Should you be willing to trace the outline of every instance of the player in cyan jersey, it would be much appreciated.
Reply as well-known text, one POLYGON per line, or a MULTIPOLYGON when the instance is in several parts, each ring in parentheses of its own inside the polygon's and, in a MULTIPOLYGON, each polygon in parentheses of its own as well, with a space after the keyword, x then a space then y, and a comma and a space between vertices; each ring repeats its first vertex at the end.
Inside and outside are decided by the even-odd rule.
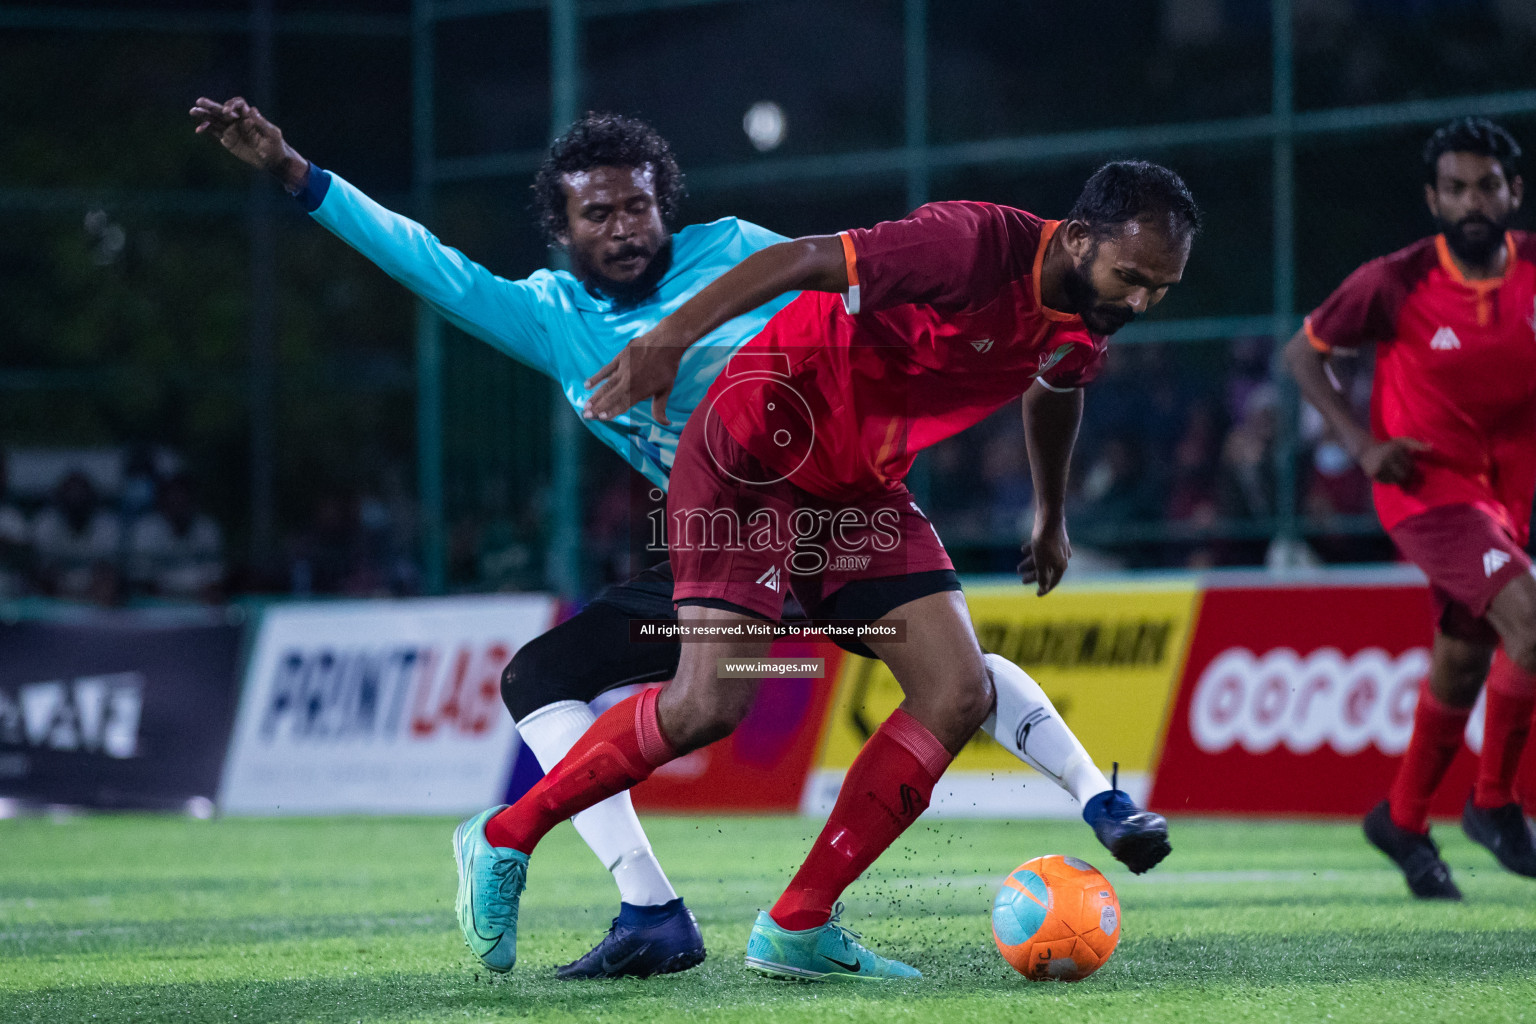
MULTIPOLYGON (((557 380, 574 409, 581 409, 588 393, 585 381, 625 346, 747 255, 783 238, 733 217, 667 234, 680 196, 680 176, 664 140, 643 123, 610 115, 589 115, 556 141, 535 182, 536 204, 548 239, 571 256, 572 273, 542 270, 518 282, 502 278, 440 243, 420 225, 378 205, 340 177, 313 166, 285 142, 278 128, 239 98, 222 104, 201 98, 191 112, 201 131, 213 132, 237 158, 273 174, 317 220, 469 333, 557 380)), ((680 657, 678 644, 630 643, 629 619, 673 617, 672 574, 665 561, 628 582, 606 588, 578 614, 519 649, 503 677, 503 697, 523 737, 547 771, 596 718, 587 703, 609 688, 671 679, 680 657)), ((690 967, 704 957, 699 931, 656 860, 626 793, 575 816, 577 831, 614 875, 623 903, 609 933, 589 954, 560 969, 560 977, 642 976, 690 967)), ((1089 822, 1115 855, 1144 871, 1146 838, 1164 828, 1155 816, 1140 814, 1129 801, 1112 790, 1036 684, 1014 665, 989 655, 999 682, 999 741, 1094 810, 1089 822), (1032 723, 1023 740, 1010 740, 1026 717, 1032 723)), ((682 427, 727 358, 792 298, 786 295, 731 321, 702 341, 698 356, 691 353, 661 417, 645 409, 585 424, 649 479, 664 490, 682 427)), ((462 899, 459 907, 468 942, 493 970, 511 967, 497 955, 497 937, 481 938, 462 899)), ((456 844, 462 858, 483 836, 471 830, 456 844)))
MULTIPOLYGON (((867 641, 900 682, 906 699, 865 745, 851 767, 824 830, 783 897, 755 922, 746 965, 776 978, 912 978, 918 971, 869 951, 838 923, 838 895, 926 809, 935 783, 977 728, 1005 713, 999 674, 979 649, 949 558, 903 483, 917 451, 963 430, 1021 395, 1037 503, 1025 570, 1044 593, 1059 581, 1070 554, 1064 519, 1067 469, 1082 410, 1081 390, 1102 365, 1107 336, 1156 302, 1181 278, 1200 215, 1185 185, 1172 171, 1144 163, 1117 163, 1096 172, 1065 223, 983 203, 936 203, 872 229, 798 239, 762 250, 709 286, 606 367, 587 412, 602 421, 653 395, 652 414, 661 414, 688 347, 742 311, 803 288, 734 358, 684 431, 668 495, 669 538, 680 624, 712 634, 737 629, 739 637, 686 642, 675 679, 607 710, 545 779, 483 827, 493 853, 473 862, 465 877, 508 942, 515 945, 518 903, 534 846, 561 819, 642 781, 661 765, 729 734, 754 704, 758 679, 719 674, 721 659, 761 657, 767 645, 749 637, 754 622, 781 618, 788 588, 815 618, 865 617, 906 628, 905 639, 867 641)), ((1165 836, 1145 834, 1148 853, 1167 853, 1165 836)))
POLYGON ((1513 872, 1536 877, 1536 848, 1511 786, 1536 697, 1536 584, 1526 552, 1536 481, 1536 236, 1506 230, 1522 199, 1522 181, 1513 168, 1521 150, 1508 132, 1481 118, 1455 120, 1435 133, 1424 149, 1426 202, 1441 233, 1359 267, 1306 321, 1285 352, 1301 389, 1371 479, 1378 516, 1397 546, 1429 579, 1436 617, 1430 672, 1420 691, 1411 739, 1388 797, 1365 818, 1366 837, 1400 866, 1415 897, 1462 898, 1427 830, 1428 803, 1461 744, 1470 709, 1488 677, 1485 738, 1478 782, 1464 809, 1463 828, 1513 872), (1359 425, 1328 377, 1327 362, 1335 351, 1375 346, 1376 360, 1369 428, 1359 425), (1507 655, 1488 669, 1500 641, 1507 655))
MULTIPOLYGON (((239 160, 272 173, 317 221, 468 333, 559 382, 567 400, 578 411, 588 397, 583 381, 625 345, 747 255, 783 237, 734 217, 669 232, 682 191, 680 174, 665 140, 642 122, 610 115, 587 115, 555 143, 535 182, 536 204, 549 241, 569 254, 572 272, 540 270, 521 280, 505 279, 442 244, 422 226, 377 204, 341 177, 314 166, 285 141, 279 128, 238 97, 221 104, 201 97, 190 112, 200 131, 213 133, 239 160)), ((671 577, 665 562, 629 582, 606 589, 580 613, 519 649, 503 677, 502 694, 523 738, 547 770, 595 718, 587 702, 612 686, 670 679, 679 657, 676 645, 629 643, 628 619, 671 615, 671 577)), ((621 893, 621 911, 604 943, 561 971, 561 977, 644 975, 690 967, 702 961, 705 951, 696 925, 661 869, 626 795, 577 816, 574 826, 613 875, 621 893)), ((637 409, 633 415, 588 425, 600 439, 655 484, 664 489, 681 429, 637 409)), ((728 356, 756 332, 788 297, 723 326, 686 369, 671 411, 678 425, 685 421, 728 356)))

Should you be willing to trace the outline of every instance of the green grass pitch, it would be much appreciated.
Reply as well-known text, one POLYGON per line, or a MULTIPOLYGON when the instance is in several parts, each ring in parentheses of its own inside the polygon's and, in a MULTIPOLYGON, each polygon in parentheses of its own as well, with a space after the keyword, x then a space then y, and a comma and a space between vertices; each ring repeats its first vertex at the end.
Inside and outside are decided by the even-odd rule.
POLYGON ((875 948, 921 967, 925 980, 884 986, 776 983, 748 974, 740 964, 754 911, 771 903, 808 847, 818 823, 798 818, 653 818, 648 823, 655 846, 701 923, 711 956, 701 969, 644 982, 559 983, 552 967, 581 953, 601 935, 618 903, 613 885, 567 825, 553 833, 533 858, 515 976, 491 978, 461 945, 453 915, 452 822, 438 819, 194 820, 139 816, 0 820, 0 1021, 101 1021, 342 1022, 503 1020, 819 1022, 836 1020, 978 1022, 1273 1021, 1536 1021, 1536 882, 1509 876, 1449 825, 1436 828, 1468 900, 1460 906, 1414 904, 1397 875, 1351 825, 1175 821, 1171 859, 1140 880, 1113 863, 1080 823, 922 821, 848 892, 846 922, 875 948), (1005 965, 989 937, 988 912, 995 885, 1017 863, 1046 852, 1080 855, 1106 870, 1122 899, 1124 938, 1107 966, 1082 984, 1028 984, 1005 965))

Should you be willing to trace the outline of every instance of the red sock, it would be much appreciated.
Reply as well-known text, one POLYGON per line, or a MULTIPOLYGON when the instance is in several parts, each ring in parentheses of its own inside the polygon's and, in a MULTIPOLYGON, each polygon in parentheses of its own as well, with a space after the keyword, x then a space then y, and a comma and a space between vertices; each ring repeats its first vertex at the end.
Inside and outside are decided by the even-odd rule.
MULTIPOLYGON (((1514 797, 1521 805, 1526 816, 1536 816, 1536 744, 1528 742, 1518 763, 1512 788, 1514 797)), ((1531 721, 1531 727, 1536 727, 1536 721, 1531 721)))
POLYGON ((1526 672, 1508 658, 1501 647, 1496 654, 1486 685, 1484 740, 1473 799, 1476 806, 1487 810, 1514 802, 1513 781, 1530 729, 1533 709, 1536 705, 1536 676, 1526 672))
POLYGON ((1421 684, 1411 738, 1389 793, 1391 820, 1400 828, 1421 833, 1427 832, 1428 806, 1432 795, 1461 745, 1470 709, 1457 709, 1441 703, 1430 691, 1427 680, 1421 684))
POLYGON ((487 821, 484 832, 491 845, 529 853, 552 827, 585 809, 646 779, 654 769, 678 756, 660 730, 655 706, 661 688, 651 688, 610 708, 594 722, 559 763, 517 802, 487 821))
POLYGON ((769 914, 781 928, 801 930, 825 924, 839 895, 927 808, 933 787, 954 757, 917 719, 898 708, 872 735, 851 765, 828 820, 807 858, 769 914))

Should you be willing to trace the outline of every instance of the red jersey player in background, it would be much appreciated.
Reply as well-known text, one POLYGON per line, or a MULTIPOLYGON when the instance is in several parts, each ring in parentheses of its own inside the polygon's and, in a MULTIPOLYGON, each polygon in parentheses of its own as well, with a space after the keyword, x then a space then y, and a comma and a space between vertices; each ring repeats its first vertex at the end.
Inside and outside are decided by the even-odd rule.
MULTIPOLYGON (((588 403, 588 415, 610 417, 651 396, 660 416, 684 350, 719 324, 786 291, 802 291, 735 355, 682 433, 668 497, 669 546, 680 625, 713 637, 685 643, 676 678, 606 711, 541 783, 483 826, 507 870, 460 881, 499 892, 503 904, 494 925, 515 943, 516 913, 530 851, 551 827, 587 806, 636 784, 663 764, 729 734, 753 705, 761 677, 721 670, 720 659, 763 657, 769 644, 751 638, 751 626, 780 618, 787 585, 814 618, 871 620, 905 627, 905 638, 866 639, 903 687, 905 701, 872 735, 850 768, 827 824, 784 895, 756 920, 748 946, 747 966, 776 978, 912 978, 918 971, 869 951, 838 925, 837 898, 927 807, 936 781, 977 728, 1009 714, 976 638, 949 557, 903 483, 916 451, 964 429, 1021 396, 1036 494, 1035 525, 1020 572, 1044 594, 1060 579, 1070 555, 1064 517, 1067 469, 1082 410, 1082 387, 1101 366, 1108 335, 1157 302, 1181 278, 1200 215, 1182 180, 1164 167, 1128 162, 1107 165, 1090 178, 1068 221, 1045 221, 1024 211, 980 203, 937 203, 872 229, 797 239, 756 252, 699 293, 597 375, 607 381, 588 403)), ((1147 847, 1142 871, 1168 852, 1165 821, 1127 806, 1119 817, 1147 847)), ((1027 720, 1005 730, 1025 742, 1031 731, 1027 720)), ((1112 807, 1126 796, 1112 791, 1095 798, 1112 807)))
POLYGON ((1521 150, 1509 133, 1483 118, 1465 118, 1440 128, 1425 145, 1426 201, 1440 233, 1359 268, 1310 316, 1285 351, 1304 397, 1318 409, 1370 478, 1379 519, 1402 553, 1427 574, 1434 604, 1435 629, 1429 677, 1420 691, 1412 736, 1387 799, 1366 815, 1365 835, 1400 866, 1415 897, 1460 900, 1461 894, 1428 834, 1427 804, 1457 751, 1481 685, 1488 678, 1485 737, 1477 784, 1463 811, 1463 829, 1514 873, 1536 877, 1532 832, 1512 791, 1512 780, 1530 725, 1536 680, 1536 583, 1526 551, 1536 480, 1536 237, 1506 229, 1522 201, 1522 181, 1513 168, 1521 150), (1372 345, 1377 351, 1369 430, 1357 423, 1328 376, 1327 361, 1335 351, 1372 345), (1501 641, 1508 658, 1489 666, 1501 641))

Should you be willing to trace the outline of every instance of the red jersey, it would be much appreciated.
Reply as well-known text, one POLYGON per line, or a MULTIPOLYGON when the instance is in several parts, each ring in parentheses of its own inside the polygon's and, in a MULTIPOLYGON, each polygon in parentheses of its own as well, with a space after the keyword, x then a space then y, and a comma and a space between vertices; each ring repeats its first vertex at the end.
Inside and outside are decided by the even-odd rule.
POLYGON ((1536 238, 1522 231, 1508 234, 1505 276, 1487 281, 1468 281, 1453 262, 1442 235, 1427 239, 1358 268, 1304 323, 1308 338, 1320 352, 1374 342, 1377 352, 1371 403, 1371 429, 1377 440, 1406 436, 1430 444, 1432 451, 1415 457, 1420 472, 1407 486, 1373 483, 1373 496, 1382 525, 1389 530, 1408 517, 1443 505, 1472 504, 1488 512, 1524 544, 1527 540, 1536 480, 1536 238))
POLYGON ((916 453, 969 427, 1023 394, 1036 379, 1052 389, 1072 389, 1089 382, 1104 362, 1106 339, 1089 333, 1079 317, 1047 308, 1040 299, 1039 273, 1047 244, 1058 224, 1012 208, 970 202, 926 204, 906 218, 842 234, 849 286, 846 296, 806 291, 772 318, 760 334, 740 349, 714 383, 705 404, 739 443, 777 475, 816 495, 841 501, 882 489, 906 477, 916 453))

